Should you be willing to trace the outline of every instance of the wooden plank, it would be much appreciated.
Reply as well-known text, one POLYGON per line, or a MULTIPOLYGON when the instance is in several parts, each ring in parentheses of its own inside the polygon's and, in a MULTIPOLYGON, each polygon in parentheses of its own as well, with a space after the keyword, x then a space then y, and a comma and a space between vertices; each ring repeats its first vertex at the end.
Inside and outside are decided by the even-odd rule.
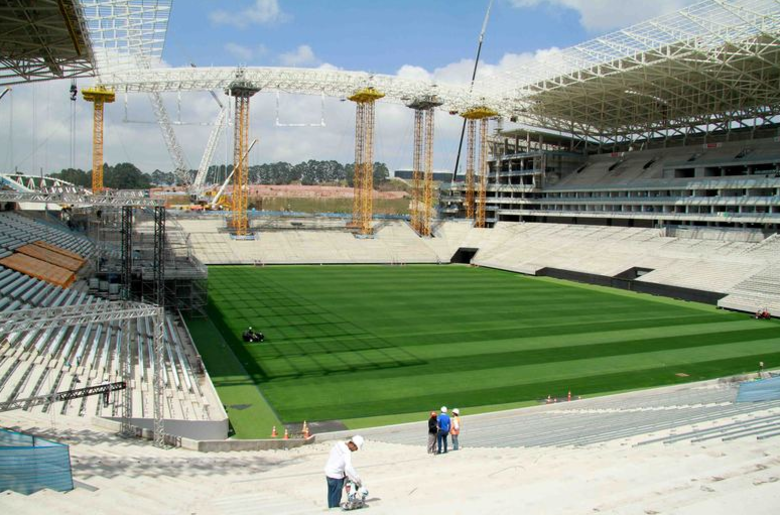
POLYGON ((82 256, 76 253, 67 250, 58 246, 49 243, 42 240, 39 240, 33 243, 36 245, 69 257, 73 259, 80 260, 83 264, 87 260, 82 256))
POLYGON ((34 244, 29 244, 16 249, 16 251, 24 254, 39 260, 47 262, 52 264, 75 272, 83 265, 83 262, 34 244))
POLYGON ((13 253, 15 254, 0 260, 0 265, 7 267, 24 274, 47 282, 65 288, 69 287, 75 280, 75 274, 71 271, 21 253, 13 253))

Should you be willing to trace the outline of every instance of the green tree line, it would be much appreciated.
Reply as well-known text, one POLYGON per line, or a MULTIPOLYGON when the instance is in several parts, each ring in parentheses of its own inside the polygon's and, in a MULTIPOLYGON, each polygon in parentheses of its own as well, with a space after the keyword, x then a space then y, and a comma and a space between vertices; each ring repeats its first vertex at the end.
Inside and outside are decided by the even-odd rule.
MULTIPOLYGON (((352 187, 354 178, 354 163, 343 164, 333 160, 324 161, 309 160, 295 165, 285 162, 268 163, 249 166, 249 183, 254 184, 282 185, 299 183, 305 185, 332 184, 345 184, 352 187)), ((166 186, 179 185, 179 181, 173 172, 157 170, 150 174, 146 174, 130 163, 119 163, 114 166, 104 165, 104 185, 109 188, 122 189, 144 189, 154 186, 166 186)), ((91 186, 91 171, 69 168, 50 176, 87 187, 91 186)), ((221 184, 233 169, 233 164, 228 165, 214 165, 209 168, 206 180, 206 184, 221 184)), ((385 163, 375 162, 373 176, 375 185, 381 185, 389 180, 389 170, 385 163)), ((190 181, 194 179, 197 170, 188 170, 190 181)))
MULTIPOLYGON (((153 184, 150 175, 143 173, 134 165, 130 163, 119 163, 113 166, 105 164, 103 171, 103 183, 105 187, 115 189, 149 189, 153 184)), ((86 171, 80 169, 66 168, 57 173, 49 174, 53 177, 81 186, 90 188, 92 184, 92 170, 86 171)))

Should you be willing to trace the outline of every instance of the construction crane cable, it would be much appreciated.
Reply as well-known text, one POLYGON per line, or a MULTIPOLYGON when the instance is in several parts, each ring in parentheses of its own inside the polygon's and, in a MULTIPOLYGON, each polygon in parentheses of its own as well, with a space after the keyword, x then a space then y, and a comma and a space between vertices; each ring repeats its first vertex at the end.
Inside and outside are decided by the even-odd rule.
MULTIPOLYGON (((490 11, 494 0, 490 0, 488 6, 478 41, 478 47, 470 84, 469 93, 472 92, 478 67, 482 47, 489 19, 490 11)), ((463 141, 465 133, 467 120, 464 118, 459 142, 455 165, 452 178, 452 182, 455 182, 457 175, 461 153, 463 141)))

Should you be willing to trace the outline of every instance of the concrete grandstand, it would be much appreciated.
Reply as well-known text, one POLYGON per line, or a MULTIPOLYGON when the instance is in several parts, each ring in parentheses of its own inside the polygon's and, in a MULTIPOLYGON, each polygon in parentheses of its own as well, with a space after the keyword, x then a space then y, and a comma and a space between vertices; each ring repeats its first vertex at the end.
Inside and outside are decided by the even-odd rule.
MULTIPOLYGON (((80 513, 86 505, 98 512, 228 513, 246 511, 309 514, 324 509, 320 469, 333 441, 354 433, 327 426, 314 438, 243 440, 231 438, 229 412, 251 407, 222 399, 187 325, 189 318, 204 317, 209 308, 208 267, 226 265, 470 265, 532 276, 544 276, 708 304, 736 312, 780 314, 780 6, 773 0, 708 1, 565 50, 549 67, 521 70, 476 85, 474 94, 459 85, 440 85, 441 109, 459 113, 482 106, 523 126, 492 134, 480 202, 487 214, 484 228, 467 216, 468 186, 456 177, 440 185, 438 210, 429 235, 421 236, 415 224, 400 218, 372 219, 369 235, 357 235, 349 217, 248 213, 249 239, 230 233, 223 212, 169 212, 146 192, 106 193, 5 177, 0 187, 0 426, 69 444, 75 489, 66 494, 44 489, 30 495, 0 491, 0 508, 15 513, 80 513), (123 391, 61 400, 57 393, 120 382, 123 391), (30 207, 57 204, 53 214, 30 207)), ((464 450, 443 469, 422 453, 422 423, 387 425, 360 430, 370 442, 358 458, 372 486, 371 508, 378 513, 426 513, 445 505, 464 512, 605 513, 716 513, 748 508, 755 513, 775 513, 780 503, 779 400, 738 403, 739 382, 769 377, 762 364, 757 373, 570 401, 560 398, 538 406, 464 416, 464 450)), ((62 16, 33 12, 21 2, 3 24, 50 31, 27 56, 3 56, 1 84, 89 75, 119 91, 151 93, 224 88, 233 83, 237 69, 155 68, 151 62, 161 54, 171 1, 150 4, 126 0, 126 17, 156 18, 136 40, 104 30, 108 12, 123 1, 61 1, 62 16), (70 33, 77 52, 54 36, 70 33)), ((371 83, 397 104, 430 91, 430 83, 357 72, 272 68, 240 68, 245 87, 343 97, 371 83)), ((221 342, 223 353, 243 371, 219 387, 252 386, 250 364, 221 342)))

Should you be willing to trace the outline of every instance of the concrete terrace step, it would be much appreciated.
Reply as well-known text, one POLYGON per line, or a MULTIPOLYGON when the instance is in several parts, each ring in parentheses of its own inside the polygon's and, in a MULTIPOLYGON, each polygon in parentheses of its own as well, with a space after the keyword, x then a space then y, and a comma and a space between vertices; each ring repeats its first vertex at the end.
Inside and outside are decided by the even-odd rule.
POLYGON ((229 495, 211 500, 202 506, 203 511, 209 513, 230 515, 235 514, 258 514, 258 507, 262 506, 262 513, 274 513, 290 515, 307 514, 319 511, 313 503, 289 497, 283 494, 267 491, 263 491, 255 493, 234 495, 229 495))

